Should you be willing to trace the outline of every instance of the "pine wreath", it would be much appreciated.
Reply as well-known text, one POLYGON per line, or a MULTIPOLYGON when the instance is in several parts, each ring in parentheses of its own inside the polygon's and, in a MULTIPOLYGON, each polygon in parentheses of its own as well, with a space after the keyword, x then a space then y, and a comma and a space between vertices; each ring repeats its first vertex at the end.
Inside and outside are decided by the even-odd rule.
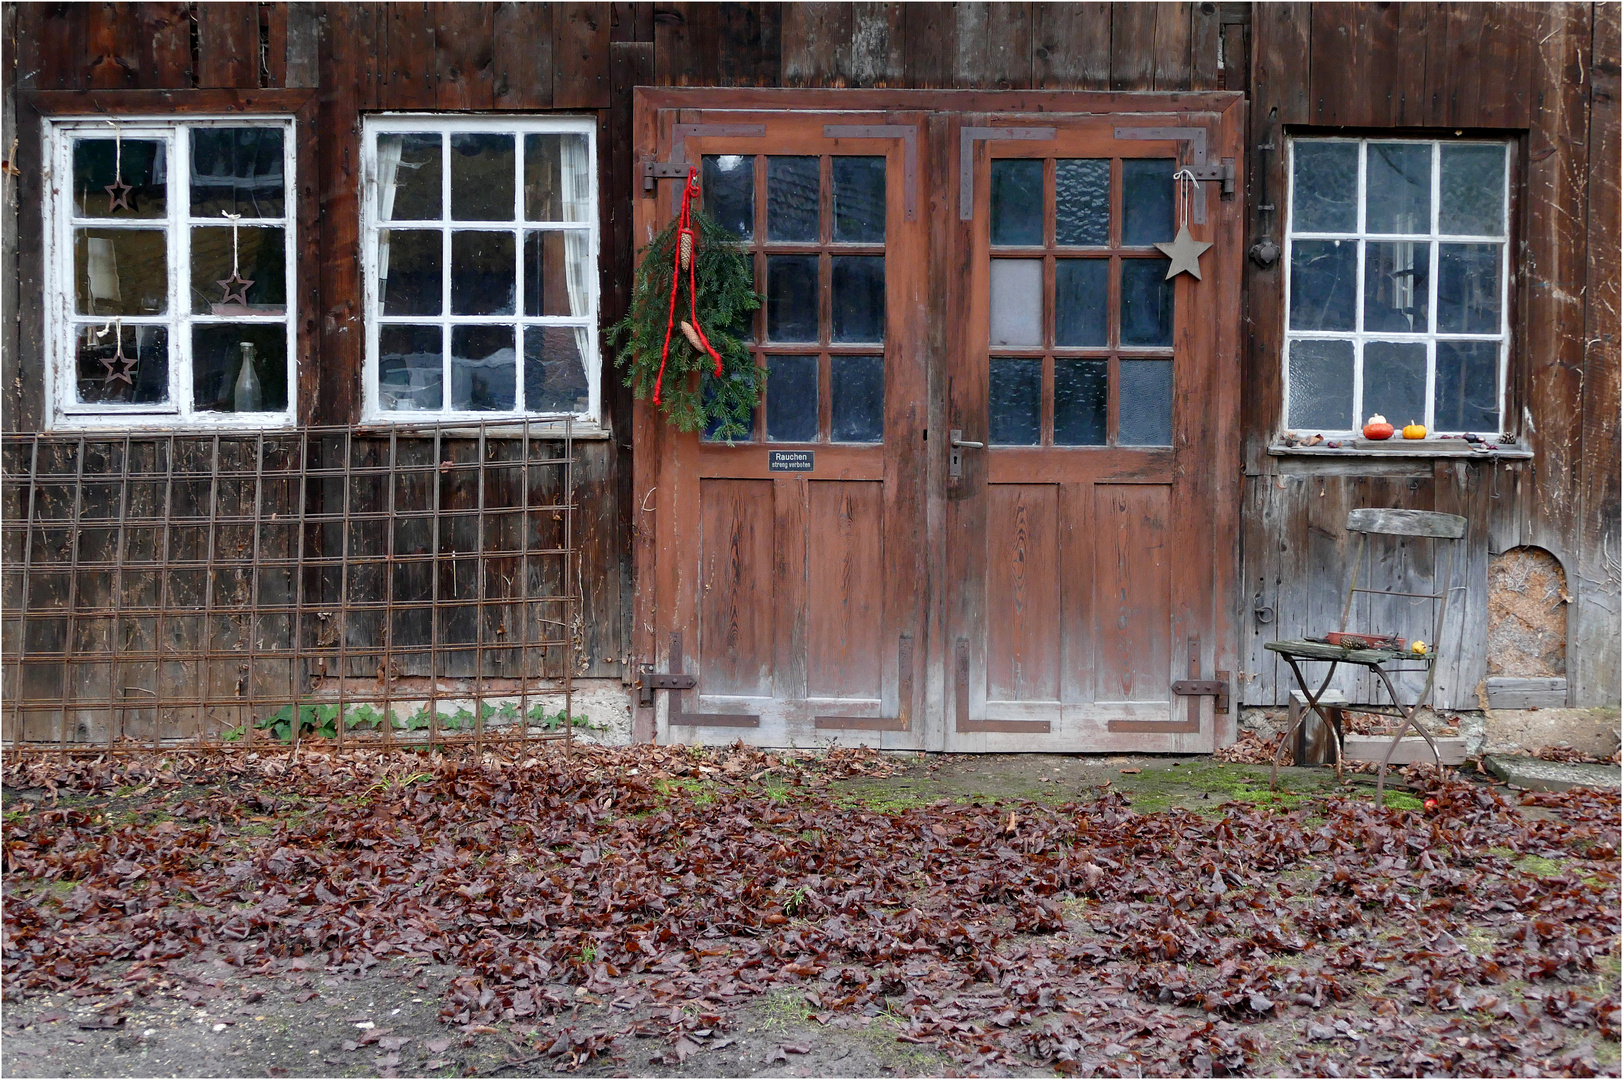
MULTIPOLYGON (((653 401, 656 380, 660 386, 658 403, 670 423, 684 431, 709 431, 713 437, 730 440, 747 434, 750 418, 764 388, 765 375, 742 340, 762 299, 755 289, 751 259, 723 226, 695 208, 690 221, 698 236, 693 267, 697 289, 696 310, 704 334, 721 359, 722 375, 715 377, 715 361, 678 325, 669 335, 669 350, 660 379, 661 353, 666 341, 679 220, 675 219, 651 241, 636 272, 629 314, 609 329, 610 340, 618 347, 617 365, 626 370, 624 380, 637 397, 653 401)), ((688 275, 678 275, 675 314, 678 323, 690 315, 688 275)))

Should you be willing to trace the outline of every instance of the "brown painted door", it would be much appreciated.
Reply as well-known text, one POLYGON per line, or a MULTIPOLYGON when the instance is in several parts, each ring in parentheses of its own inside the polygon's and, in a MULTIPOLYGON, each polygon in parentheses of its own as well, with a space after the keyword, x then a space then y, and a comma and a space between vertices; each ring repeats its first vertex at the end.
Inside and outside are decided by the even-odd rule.
POLYGON ((962 115, 957 132, 962 164, 953 246, 961 255, 963 330, 949 373, 948 424, 962 435, 947 476, 946 750, 1210 751, 1227 715, 1215 712, 1216 697, 1183 695, 1186 680, 1226 679, 1235 652, 1228 616, 1234 569, 1241 199, 1220 197, 1220 181, 1194 184, 1182 211, 1174 169, 1240 159, 1238 106, 1225 112, 962 115), (1165 281, 1168 262, 1152 244, 1171 240, 1183 212, 1195 238, 1214 242, 1200 259, 1201 281, 1185 273, 1165 281))

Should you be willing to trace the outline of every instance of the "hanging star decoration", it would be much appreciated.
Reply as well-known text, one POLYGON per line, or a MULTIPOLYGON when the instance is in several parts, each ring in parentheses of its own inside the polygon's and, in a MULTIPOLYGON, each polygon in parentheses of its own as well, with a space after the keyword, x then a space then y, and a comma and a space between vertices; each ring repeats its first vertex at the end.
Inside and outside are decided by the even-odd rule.
POLYGON ((115 131, 115 175, 114 182, 104 188, 109 197, 109 215, 120 208, 134 212, 136 208, 132 202, 133 187, 122 180, 122 150, 121 129, 117 124, 113 124, 115 131))
POLYGON ((1198 241, 1193 238, 1188 226, 1190 189, 1196 181, 1192 172, 1184 168, 1175 174, 1174 179, 1178 186, 1178 202, 1180 214, 1180 227, 1173 241, 1169 243, 1160 242, 1153 245, 1169 258, 1170 262, 1164 280, 1169 280, 1181 273, 1189 273, 1197 280, 1201 280, 1199 257, 1214 244, 1210 242, 1198 241))
POLYGON ((224 290, 220 306, 226 306, 234 304, 247 307, 246 291, 254 283, 253 279, 242 278, 239 271, 239 225, 240 215, 222 211, 222 215, 231 221, 233 248, 233 271, 231 277, 215 282, 224 290))
POLYGON ((127 357, 123 351, 122 327, 120 323, 116 329, 116 347, 114 356, 101 359, 102 365, 108 370, 103 379, 104 386, 119 381, 133 387, 133 374, 140 359, 127 357))

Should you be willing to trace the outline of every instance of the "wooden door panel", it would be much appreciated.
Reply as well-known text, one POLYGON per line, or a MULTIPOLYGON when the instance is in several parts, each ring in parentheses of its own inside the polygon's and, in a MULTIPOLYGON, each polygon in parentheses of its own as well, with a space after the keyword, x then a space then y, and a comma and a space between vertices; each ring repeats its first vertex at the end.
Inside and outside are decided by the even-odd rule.
POLYGON ((1059 486, 1051 484, 989 485, 987 524, 987 624, 986 695, 989 703, 1009 701, 1059 701, 1062 631, 1059 550, 1059 486))
POLYGON ((877 702, 881 694, 884 563, 882 483, 867 481, 813 481, 808 482, 808 535, 806 569, 806 649, 807 697, 830 699, 867 699, 877 702))
POLYGON ((1158 485, 1095 485, 1093 592, 1095 596, 1094 654, 1095 702, 1167 702, 1170 692, 1170 639, 1172 622, 1170 516, 1171 487, 1158 485))
POLYGON ((705 693, 720 695, 772 696, 774 685, 774 614, 776 610, 774 580, 775 523, 772 481, 707 479, 700 482, 700 603, 699 674, 705 693))

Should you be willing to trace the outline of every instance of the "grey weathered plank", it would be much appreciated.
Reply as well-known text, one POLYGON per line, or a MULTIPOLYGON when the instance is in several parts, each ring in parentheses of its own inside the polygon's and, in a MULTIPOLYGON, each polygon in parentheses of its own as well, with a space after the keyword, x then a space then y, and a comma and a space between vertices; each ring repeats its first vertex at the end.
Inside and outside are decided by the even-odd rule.
POLYGON ((1405 536, 1458 539, 1465 535, 1466 519, 1457 515, 1409 509, 1360 508, 1349 512, 1346 525, 1349 531, 1405 536))

